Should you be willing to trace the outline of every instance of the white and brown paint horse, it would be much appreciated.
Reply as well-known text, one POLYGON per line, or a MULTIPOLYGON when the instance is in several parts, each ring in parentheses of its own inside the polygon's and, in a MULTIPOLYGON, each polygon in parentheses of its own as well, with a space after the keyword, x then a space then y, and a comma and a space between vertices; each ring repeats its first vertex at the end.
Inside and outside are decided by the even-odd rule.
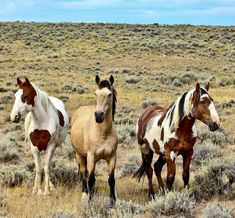
POLYGON ((17 78, 17 82, 19 86, 19 90, 15 94, 15 101, 10 117, 11 121, 16 122, 20 122, 21 114, 25 111, 29 112, 25 119, 25 133, 26 142, 30 144, 32 155, 33 153, 35 164, 36 174, 33 193, 43 194, 41 186, 41 152, 45 150, 45 161, 44 165, 45 179, 45 185, 44 194, 49 194, 54 187, 50 180, 50 163, 54 152, 56 147, 60 145, 64 140, 68 133, 69 123, 69 119, 64 106, 63 102, 58 99, 54 97, 49 96, 26 78, 24 82, 17 78))
POLYGON ((110 206, 112 207, 116 200, 115 193, 115 184, 114 173, 116 162, 116 153, 118 141, 116 130, 114 124, 114 119, 116 104, 116 92, 113 86, 114 80, 113 76, 110 76, 110 79, 101 81, 98 75, 95 78, 98 88, 95 92, 96 100, 96 106, 84 106, 79 108, 73 113, 71 121, 71 138, 72 144, 76 152, 76 157, 79 165, 82 182, 82 199, 86 198, 87 194, 89 195, 89 202, 91 201, 95 182, 95 164, 101 159, 106 160, 108 164, 109 174, 108 182, 110 187, 110 206))
POLYGON ((220 122, 218 115, 215 108, 213 100, 208 92, 209 88, 209 82, 204 89, 197 82, 196 88, 183 94, 167 109, 157 106, 150 106, 140 115, 137 125, 137 133, 138 143, 140 146, 143 162, 141 166, 134 176, 138 178, 138 181, 146 172, 149 183, 149 195, 154 197, 152 181, 153 170, 151 164, 153 156, 153 152, 160 155, 154 166, 154 170, 161 190, 164 190, 164 185, 161 176, 162 169, 165 163, 167 164, 167 179, 166 183, 169 190, 171 190, 174 181, 176 168, 175 160, 178 155, 182 155, 183 159, 183 179, 185 188, 188 184, 189 180, 189 172, 190 164, 193 153, 193 148, 196 141, 197 135, 195 124, 195 120, 199 120, 209 126, 210 130, 214 131, 219 128, 220 122))

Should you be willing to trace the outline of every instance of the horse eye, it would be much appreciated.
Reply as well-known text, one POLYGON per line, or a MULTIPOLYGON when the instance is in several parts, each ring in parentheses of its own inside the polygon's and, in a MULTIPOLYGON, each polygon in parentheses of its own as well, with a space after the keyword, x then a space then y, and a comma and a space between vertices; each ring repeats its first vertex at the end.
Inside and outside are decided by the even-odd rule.
POLYGON ((98 94, 94 93, 95 96, 98 96, 96 95, 98 94))
POLYGON ((110 97, 112 96, 112 93, 111 93, 107 96, 110 97))

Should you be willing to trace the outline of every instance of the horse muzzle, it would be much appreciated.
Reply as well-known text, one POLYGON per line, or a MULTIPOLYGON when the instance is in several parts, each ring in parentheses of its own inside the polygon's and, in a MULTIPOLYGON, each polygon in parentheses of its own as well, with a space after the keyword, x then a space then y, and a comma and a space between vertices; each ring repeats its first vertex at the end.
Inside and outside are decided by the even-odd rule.
POLYGON ((17 112, 19 113, 15 115, 14 119, 11 118, 12 122, 16 123, 20 123, 19 122, 21 118, 21 113, 17 112))
POLYGON ((210 131, 215 131, 219 129, 219 125, 215 122, 210 121, 209 120, 208 125, 210 129, 210 131))
POLYGON ((104 112, 98 111, 96 111, 95 114, 95 119, 97 123, 102 123, 104 120, 104 112))

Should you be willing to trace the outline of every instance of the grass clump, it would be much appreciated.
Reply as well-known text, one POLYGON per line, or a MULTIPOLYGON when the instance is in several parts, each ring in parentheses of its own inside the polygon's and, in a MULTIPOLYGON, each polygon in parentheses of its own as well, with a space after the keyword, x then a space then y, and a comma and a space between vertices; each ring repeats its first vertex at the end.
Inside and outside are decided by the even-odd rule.
POLYGON ((196 201, 195 200, 192 194, 192 193, 187 190, 182 190, 184 191, 172 191, 167 193, 163 196, 156 198, 156 200, 153 200, 146 205, 146 209, 153 213, 157 216, 166 215, 185 215, 189 216, 192 214, 192 210, 195 206, 196 201))
POLYGON ((232 218, 232 216, 228 209, 222 206, 221 204, 217 203, 208 203, 206 209, 205 209, 203 214, 202 217, 205 218, 232 218))
POLYGON ((1 139, 0 146, 0 161, 5 162, 13 160, 18 160, 19 157, 18 150, 14 141, 7 137, 2 140, 1 139))

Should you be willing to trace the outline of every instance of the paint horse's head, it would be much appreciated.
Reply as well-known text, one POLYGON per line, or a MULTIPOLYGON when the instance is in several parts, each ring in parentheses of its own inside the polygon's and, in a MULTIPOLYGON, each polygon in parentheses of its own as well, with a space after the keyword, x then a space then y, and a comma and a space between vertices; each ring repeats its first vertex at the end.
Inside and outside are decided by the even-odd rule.
POLYGON ((111 75, 109 79, 110 80, 104 80, 100 81, 100 77, 97 75, 95 79, 97 86, 98 84, 98 88, 95 92, 96 100, 96 102, 95 119, 97 123, 102 123, 104 120, 106 116, 107 112, 110 112, 108 111, 112 110, 112 115, 114 120, 114 116, 116 107, 116 92, 113 86, 114 82, 114 77, 111 75))
POLYGON ((209 127, 211 131, 214 131, 218 129, 220 125, 220 120, 217 112, 215 108, 214 102, 212 98, 209 94, 208 92, 209 90, 209 83, 203 88, 200 87, 199 83, 197 83, 196 86, 195 90, 193 93, 192 101, 192 105, 191 112, 193 116, 197 119, 198 119, 204 123, 209 127))
POLYGON ((15 93, 15 100, 11 113, 10 118, 12 122, 16 122, 17 123, 20 121, 21 115, 24 111, 30 111, 33 109, 34 103, 34 99, 36 95, 37 95, 35 90, 30 82, 27 77, 25 77, 25 81, 23 82, 19 79, 21 78, 17 78, 17 82, 19 86, 19 90, 15 93))

